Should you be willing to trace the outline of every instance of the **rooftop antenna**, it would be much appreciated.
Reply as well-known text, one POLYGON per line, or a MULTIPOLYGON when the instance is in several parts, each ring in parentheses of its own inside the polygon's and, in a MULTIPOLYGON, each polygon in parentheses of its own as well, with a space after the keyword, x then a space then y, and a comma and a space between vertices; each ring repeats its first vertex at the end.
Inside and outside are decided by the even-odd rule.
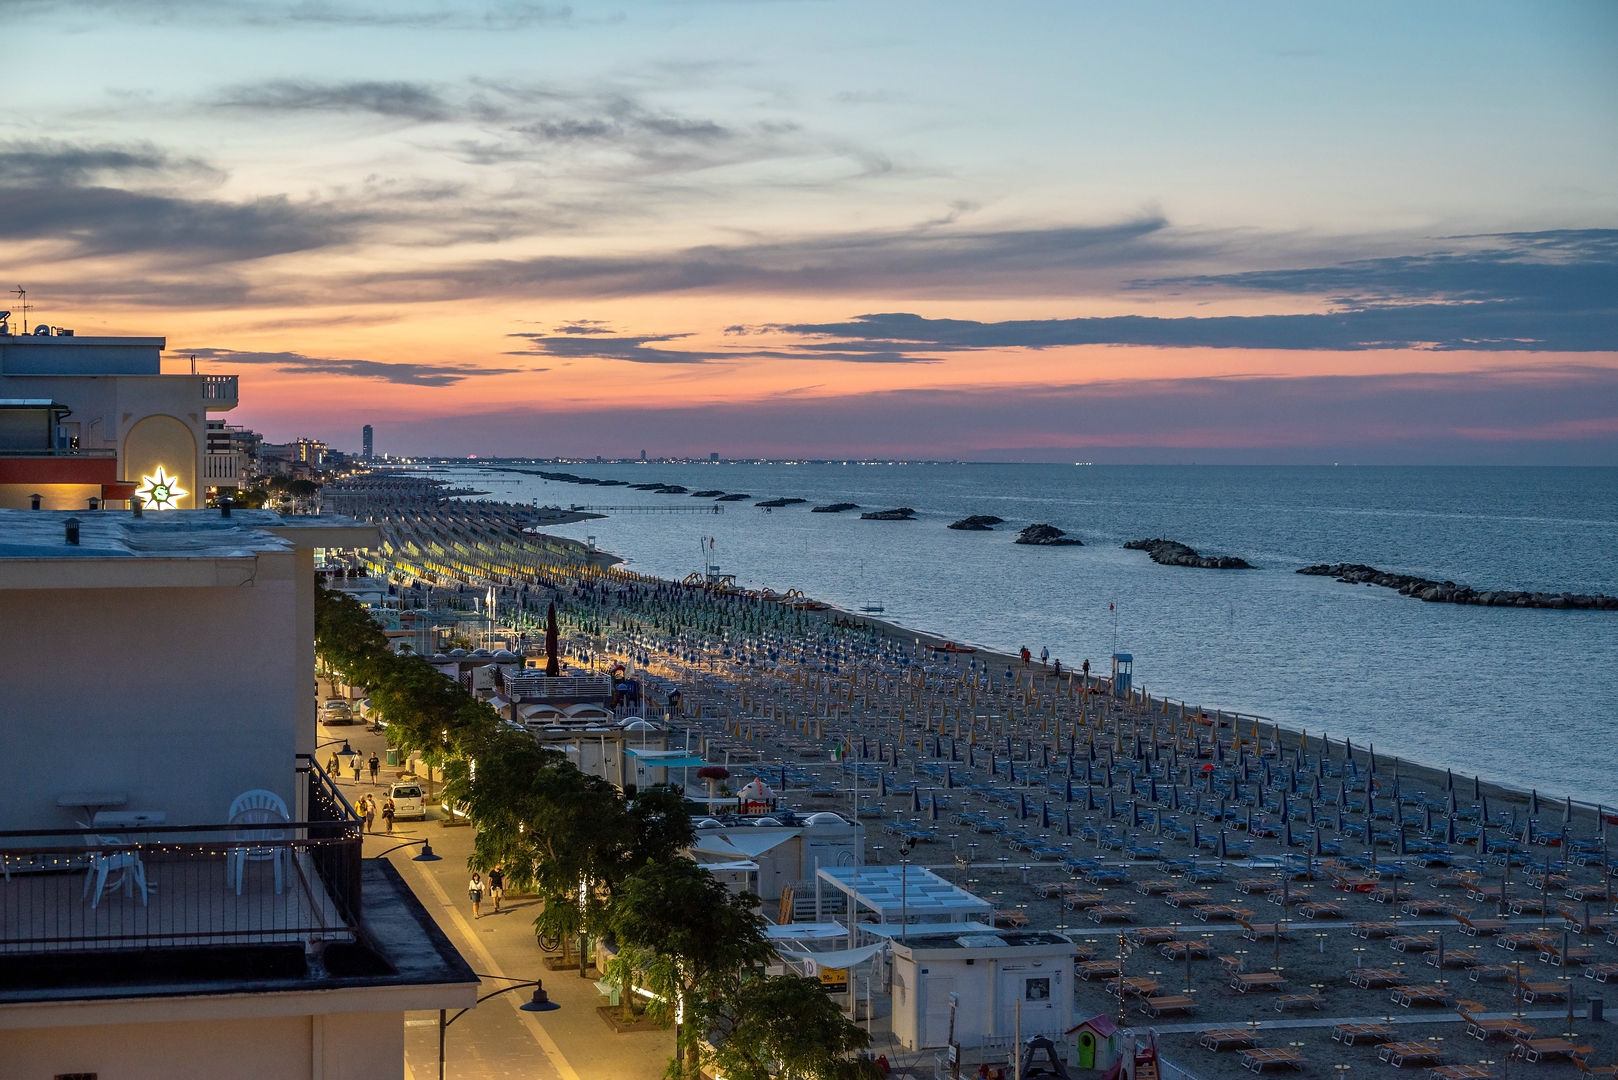
POLYGON ((197 374, 197 359, 194 353, 189 356, 190 362, 190 373, 193 375, 197 374))
POLYGON ((31 332, 28 323, 28 307, 26 290, 19 286, 14 290, 14 294, 20 297, 21 301, 23 325, 23 335, 26 336, 31 332))

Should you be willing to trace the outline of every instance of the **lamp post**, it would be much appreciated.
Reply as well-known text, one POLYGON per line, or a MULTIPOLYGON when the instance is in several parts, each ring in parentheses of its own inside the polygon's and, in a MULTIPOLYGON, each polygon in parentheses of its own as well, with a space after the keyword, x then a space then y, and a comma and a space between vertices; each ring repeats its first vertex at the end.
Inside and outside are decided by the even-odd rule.
MULTIPOLYGON (((439 1039, 438 1072, 439 1080, 445 1080, 446 1057, 445 1052, 447 1028, 472 1008, 491 998, 511 991, 531 987, 535 988, 530 1001, 518 1007, 524 1012, 543 1012, 558 1010, 561 1006, 551 1001, 543 988, 542 980, 521 981, 491 992, 478 998, 473 1007, 463 1008, 447 1019, 447 1010, 440 1009, 439 1026, 439 1039)), ((494 978, 480 975, 479 978, 494 978)))

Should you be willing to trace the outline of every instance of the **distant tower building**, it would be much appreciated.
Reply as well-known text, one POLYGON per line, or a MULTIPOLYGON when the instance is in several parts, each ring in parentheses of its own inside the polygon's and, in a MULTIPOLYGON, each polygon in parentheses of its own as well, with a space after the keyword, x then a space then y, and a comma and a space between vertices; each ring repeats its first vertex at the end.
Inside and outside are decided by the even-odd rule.
POLYGON ((717 462, 719 459, 719 454, 716 452, 710 454, 710 462, 717 462))
POLYGON ((640 450, 640 461, 647 461, 647 453, 645 449, 640 450))
POLYGON ((362 458, 365 460, 371 460, 373 456, 373 427, 368 424, 363 426, 362 433, 362 458))

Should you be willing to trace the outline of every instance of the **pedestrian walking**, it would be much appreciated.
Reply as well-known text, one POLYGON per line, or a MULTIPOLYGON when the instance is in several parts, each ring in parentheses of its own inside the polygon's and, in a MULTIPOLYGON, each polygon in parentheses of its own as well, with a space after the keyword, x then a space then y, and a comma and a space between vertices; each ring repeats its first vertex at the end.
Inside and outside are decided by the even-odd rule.
POLYGON ((339 769, 339 763, 335 750, 328 759, 327 770, 327 775, 335 777, 340 776, 339 769))
POLYGON ((1040 655, 1042 667, 1049 665, 1049 652, 1048 647, 1042 647, 1041 653, 1040 655))
POLYGON ((498 866, 491 869, 488 876, 488 884, 490 897, 493 901, 493 913, 499 913, 501 900, 503 896, 504 880, 503 868, 498 866))
POLYGON ((479 874, 474 871, 468 886, 469 895, 475 919, 480 917, 480 907, 484 890, 484 884, 479 874))
POLYGON ((352 759, 353 778, 356 783, 360 782, 362 765, 360 756, 356 754, 352 759))
POLYGON ((1029 666, 1031 659, 1031 653, 1027 646, 1023 646, 1020 651, 1020 655, 1022 663, 1025 668, 1029 666))
POLYGON ((1061 677, 1061 662, 1058 657, 1054 662, 1053 672, 1055 677, 1059 680, 1061 677))
POLYGON ((373 752, 368 761, 371 782, 374 786, 378 781, 380 764, 380 760, 377 754, 373 752))
POLYGON ((395 806, 391 797, 385 800, 382 811, 382 815, 385 823, 385 830, 387 834, 391 835, 393 831, 395 812, 395 806))
POLYGON ((374 832, 374 823, 377 807, 373 796, 367 795, 364 800, 364 820, 366 832, 374 832))

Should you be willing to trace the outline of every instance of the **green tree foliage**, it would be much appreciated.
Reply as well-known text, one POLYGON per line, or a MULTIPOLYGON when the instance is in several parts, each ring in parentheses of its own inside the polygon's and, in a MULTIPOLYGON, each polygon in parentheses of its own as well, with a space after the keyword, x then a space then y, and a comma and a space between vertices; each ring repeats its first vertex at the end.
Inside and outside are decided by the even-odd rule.
POLYGON ((707 1002, 699 1011, 711 1031, 708 1042, 702 1049, 704 1070, 734 1080, 874 1080, 879 1074, 872 1063, 855 1060, 854 1053, 869 1046, 870 1034, 848 1020, 815 980, 796 975, 772 976, 749 971, 741 976, 733 993, 707 1002))
POLYGON ((648 863, 623 881, 611 912, 611 926, 620 945, 649 954, 654 958, 645 971, 645 984, 660 1002, 653 1016, 665 1024, 683 1012, 689 1022, 682 1024, 672 1074, 694 1075, 701 1061, 702 1034, 707 1026, 699 1021, 709 1001, 727 1000, 735 993, 742 970, 766 963, 775 956, 756 908, 758 896, 732 893, 703 867, 682 858, 648 863))

